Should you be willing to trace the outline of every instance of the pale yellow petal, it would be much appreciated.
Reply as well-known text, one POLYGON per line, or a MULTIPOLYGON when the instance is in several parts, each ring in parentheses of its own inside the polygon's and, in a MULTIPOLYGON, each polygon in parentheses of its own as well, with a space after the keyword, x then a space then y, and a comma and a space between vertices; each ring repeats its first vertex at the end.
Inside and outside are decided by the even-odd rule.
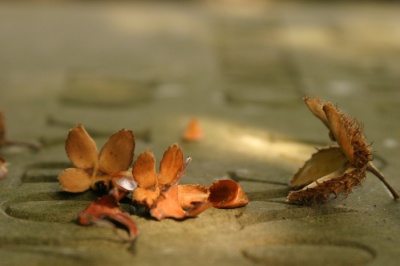
POLYGON ((307 106, 312 113, 322 121, 325 125, 325 126, 329 128, 329 125, 328 120, 324 111, 323 112, 323 107, 325 104, 329 104, 331 103, 327 103, 318 98, 315 98, 305 97, 303 98, 307 106))
POLYGON ((99 170, 106 173, 111 174, 115 172, 128 169, 132 163, 135 144, 133 132, 129 130, 121 130, 111 136, 100 152, 99 159, 99 170))
POLYGON ((93 168, 95 164, 98 159, 98 152, 96 144, 92 138, 88 134, 84 128, 80 123, 74 128, 70 130, 65 145, 66 152, 72 163, 72 164, 78 168, 85 169, 93 168))
POLYGON ((76 193, 80 192, 84 192, 90 188, 91 182, 90 175, 85 171, 81 169, 73 168, 69 168, 65 170, 58 176, 60 187, 63 191, 76 193))
POLYGON ((301 188, 321 178, 322 177, 334 172, 344 172, 347 168, 349 164, 348 160, 341 150, 337 147, 331 147, 333 148, 321 149, 316 153, 305 163, 303 167, 299 169, 297 173, 293 176, 289 184, 289 188, 301 188))

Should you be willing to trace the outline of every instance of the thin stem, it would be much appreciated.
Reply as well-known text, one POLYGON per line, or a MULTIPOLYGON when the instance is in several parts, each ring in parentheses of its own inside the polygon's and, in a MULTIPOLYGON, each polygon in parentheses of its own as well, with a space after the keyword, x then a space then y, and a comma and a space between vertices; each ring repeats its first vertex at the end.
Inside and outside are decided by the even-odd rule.
POLYGON ((390 185, 386 180, 384 177, 376 167, 370 162, 367 166, 367 171, 371 172, 372 173, 382 181, 389 190, 391 193, 394 199, 399 199, 400 197, 400 196, 390 185))

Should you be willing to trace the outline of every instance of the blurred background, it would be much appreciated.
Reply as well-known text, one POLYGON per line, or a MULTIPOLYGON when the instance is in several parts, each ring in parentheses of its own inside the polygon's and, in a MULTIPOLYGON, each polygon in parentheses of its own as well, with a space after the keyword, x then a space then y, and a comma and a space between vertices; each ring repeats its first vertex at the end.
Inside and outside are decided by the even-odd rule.
MULTIPOLYGON (((195 114, 211 112, 222 105, 246 114, 265 115, 267 109, 285 109, 297 104, 303 95, 315 95, 357 110, 353 115, 366 119, 370 115, 362 111, 372 100, 379 102, 375 110, 387 114, 389 124, 398 121, 400 72, 400 6, 390 1, 329 1, 299 1, 295 2, 222 0, 218 1, 0 1, 0 106, 7 111, 8 120, 26 124, 43 118, 27 110, 32 107, 55 113, 60 112, 59 108, 71 106, 86 108, 97 106, 104 108, 135 108, 149 102, 166 103, 170 108, 195 114), (380 102, 380 97, 388 92, 395 96, 380 102)), ((251 123, 250 115, 242 119, 251 123)))

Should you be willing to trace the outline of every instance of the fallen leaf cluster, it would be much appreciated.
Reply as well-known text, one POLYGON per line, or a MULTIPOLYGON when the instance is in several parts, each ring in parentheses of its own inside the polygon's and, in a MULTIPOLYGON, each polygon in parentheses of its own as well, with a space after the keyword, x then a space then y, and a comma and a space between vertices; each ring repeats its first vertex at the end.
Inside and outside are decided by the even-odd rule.
POLYGON ((306 104, 312 113, 322 121, 329 130, 329 135, 331 140, 336 142, 338 145, 318 150, 298 171, 292 178, 289 184, 291 191, 286 199, 290 203, 294 203, 310 205, 317 203, 322 203, 330 200, 332 195, 336 198, 341 194, 348 195, 355 186, 359 186, 365 177, 367 171, 374 173, 388 188, 395 199, 400 198, 397 193, 386 181, 383 176, 372 163, 371 146, 367 144, 361 124, 355 119, 351 118, 339 110, 335 105, 317 98, 308 98, 304 98, 306 104))
POLYGON ((92 202, 85 211, 79 214, 78 222, 83 225, 96 224, 111 220, 115 224, 122 224, 127 230, 132 239, 136 234, 133 229, 135 224, 129 222, 129 216, 121 211, 118 203, 121 198, 130 193, 132 194, 132 201, 144 207, 152 217, 158 220, 166 218, 182 219, 196 216, 211 206, 218 208, 233 208, 245 206, 248 202, 248 198, 238 183, 231 180, 223 180, 213 183, 210 187, 197 185, 180 185, 181 178, 185 175, 185 170, 192 158, 184 159, 182 149, 176 144, 171 145, 165 152, 161 161, 158 173, 156 171, 156 161, 153 153, 149 149, 140 154, 129 171, 132 163, 135 143, 132 131, 122 130, 112 135, 99 152, 94 141, 89 135, 82 125, 78 124, 75 128, 71 129, 65 144, 66 152, 74 167, 65 169, 58 177, 61 190, 73 193, 83 192, 89 189, 112 192, 92 202))

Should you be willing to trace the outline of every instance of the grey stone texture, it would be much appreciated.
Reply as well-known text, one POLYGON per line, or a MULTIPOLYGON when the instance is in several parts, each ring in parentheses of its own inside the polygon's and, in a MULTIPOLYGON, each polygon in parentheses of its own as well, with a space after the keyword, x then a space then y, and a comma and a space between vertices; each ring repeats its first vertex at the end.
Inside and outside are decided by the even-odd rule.
POLYGON ((363 3, 279 3, 272 1, 253 1, 249 4, 205 2, 177 3, 122 3, 82 2, 42 4, 0 2, 0 106, 7 118, 7 139, 41 143, 42 147, 38 152, 22 146, 3 147, 0 152, 9 164, 9 175, 0 182, 0 265, 399 265, 400 203, 393 200, 379 180, 368 173, 365 182, 346 198, 331 201, 321 206, 307 207, 286 204, 287 184, 293 174, 317 148, 331 145, 326 128, 308 110, 302 100, 303 95, 312 95, 337 103, 342 110, 362 122, 369 142, 373 143, 375 162, 395 189, 400 190, 400 49, 400 5, 363 3), (194 158, 181 182, 208 185, 221 178, 236 178, 251 199, 247 207, 229 210, 209 209, 196 218, 179 221, 168 219, 158 221, 135 215, 129 201, 122 202, 123 209, 130 212, 140 231, 135 244, 124 243, 111 228, 97 226, 85 227, 76 224, 77 215, 98 195, 90 191, 78 195, 59 191, 57 175, 70 164, 64 149, 64 143, 69 129, 81 122, 101 147, 112 133, 124 128, 133 130, 136 137, 136 155, 150 147, 159 161, 165 149, 174 142, 181 144, 185 155, 194 158), (179 138, 191 117, 197 117, 205 133, 204 141, 184 144, 179 138))

